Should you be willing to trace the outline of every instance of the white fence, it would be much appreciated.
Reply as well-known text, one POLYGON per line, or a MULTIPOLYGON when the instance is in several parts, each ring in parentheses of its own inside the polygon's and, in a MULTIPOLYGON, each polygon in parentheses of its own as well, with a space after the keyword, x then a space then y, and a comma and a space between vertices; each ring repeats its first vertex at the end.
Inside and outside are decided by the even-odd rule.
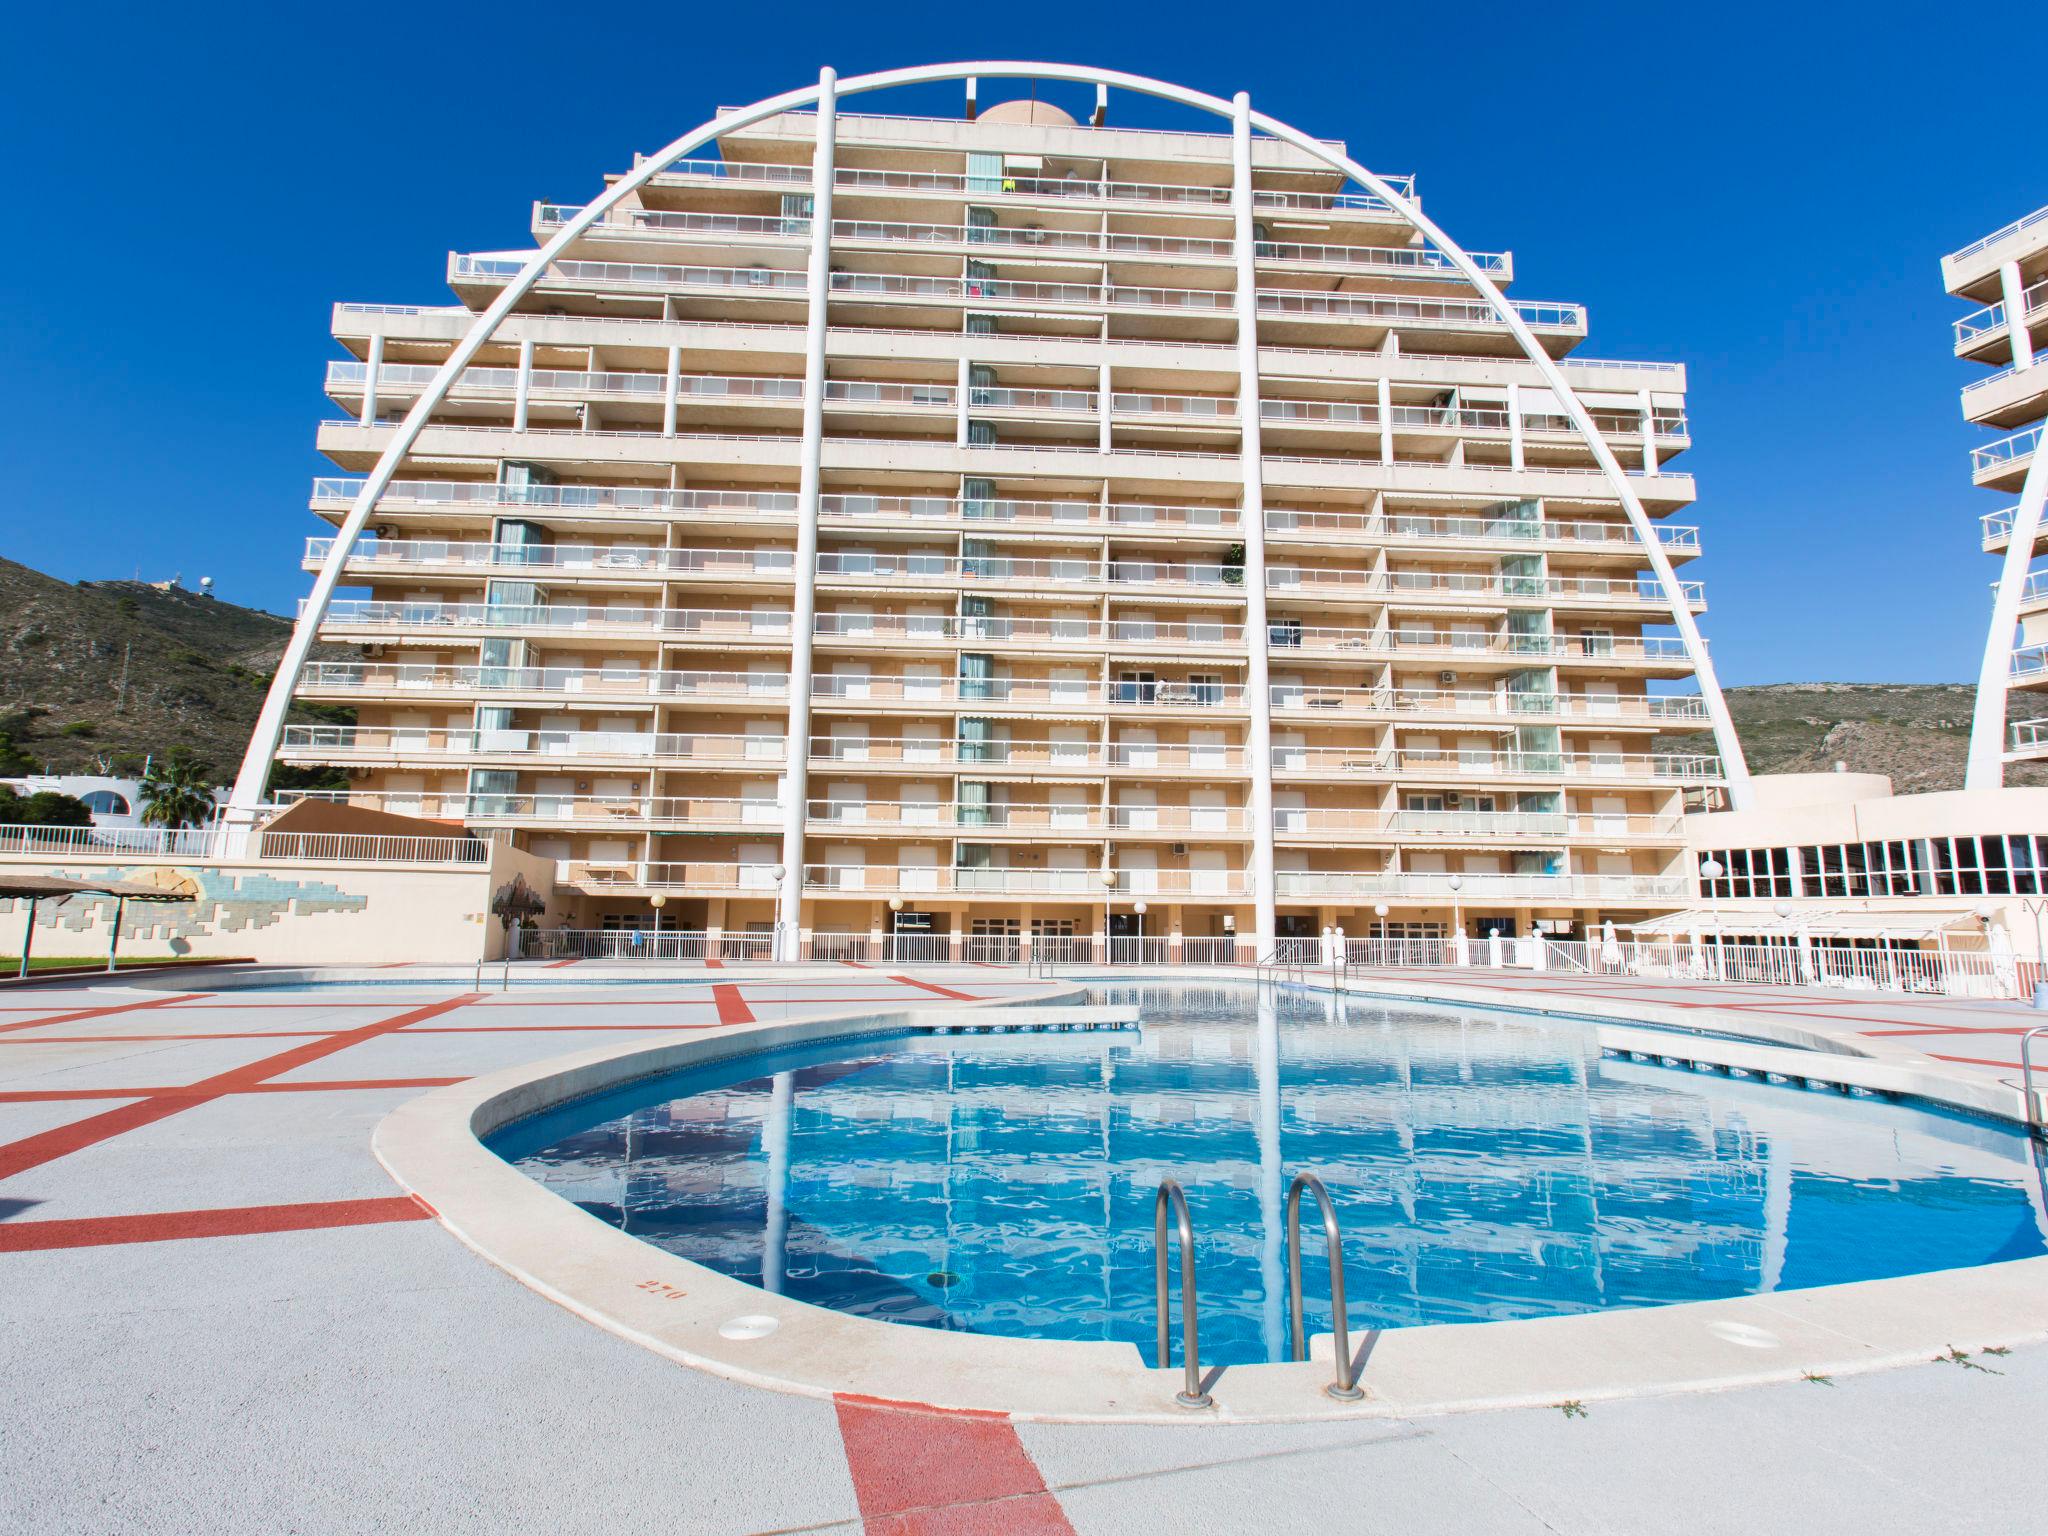
POLYGON ((474 835, 406 836, 255 830, 240 827, 170 828, 59 827, 0 825, 0 857, 94 861, 177 861, 214 859, 317 863, 379 863, 469 866, 489 864, 490 842, 474 835))

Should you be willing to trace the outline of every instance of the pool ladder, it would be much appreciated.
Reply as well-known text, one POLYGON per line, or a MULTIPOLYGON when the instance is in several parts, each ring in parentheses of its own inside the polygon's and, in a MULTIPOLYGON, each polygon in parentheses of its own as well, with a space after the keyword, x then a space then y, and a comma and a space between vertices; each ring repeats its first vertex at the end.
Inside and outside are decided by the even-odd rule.
POLYGON ((2035 1038, 2048 1033, 2048 1026, 2038 1026, 2023 1032, 2019 1042, 2023 1100, 2022 1119, 2030 1132, 2048 1136, 2048 1121, 2039 1117, 2033 1083, 2033 1069, 2031 1059, 2031 1047, 2035 1038))
MULTIPOLYGON (((1340 1228, 1333 1202, 1319 1176, 1302 1172, 1291 1182, 1285 1199, 1291 1360, 1304 1363, 1308 1357, 1301 1272, 1300 1202, 1304 1191, 1313 1195, 1319 1208, 1326 1241, 1333 1312, 1334 1378, 1323 1390, 1335 1401, 1360 1401, 1365 1394, 1356 1386, 1357 1370, 1350 1350, 1340 1228)), ((1174 1402, 1190 1410, 1210 1407, 1214 1400, 1201 1386, 1196 1269, 1192 1220, 1183 1189, 1175 1178, 1162 1178, 1155 1201, 1155 1265, 1158 1369, 1169 1369, 1171 1338, 1168 1227, 1172 1219, 1180 1263, 1184 1382, 1174 1402)))

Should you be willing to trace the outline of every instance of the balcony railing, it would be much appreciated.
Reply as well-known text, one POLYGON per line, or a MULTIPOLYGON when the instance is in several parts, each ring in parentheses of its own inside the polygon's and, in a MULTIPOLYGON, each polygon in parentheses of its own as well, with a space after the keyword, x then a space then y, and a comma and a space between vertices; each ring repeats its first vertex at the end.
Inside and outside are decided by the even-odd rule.
MULTIPOLYGON (((449 603, 410 601, 337 600, 331 604, 322 628, 384 630, 418 638, 441 628, 540 630, 603 635, 642 634, 666 637, 701 637, 756 641, 788 639, 792 620, 788 612, 628 607, 593 607, 573 604, 449 603)), ((299 601, 302 614, 307 600, 299 601)))
POLYGON ((858 764, 874 767, 956 764, 968 768, 998 767, 1056 773, 1090 773, 1110 769, 1143 772, 1221 774, 1242 771, 1246 758, 1242 748, 1227 745, 1119 742, 1108 745, 1086 741, 954 740, 908 737, 889 738, 828 735, 811 738, 810 761, 839 766, 858 764))
MULTIPOLYGON (((1112 202, 1185 203, 1224 207, 1232 201, 1230 186, 1142 183, 1084 178, 1075 173, 1060 178, 1005 174, 983 175, 854 167, 835 167, 835 187, 869 191, 940 192, 1003 200, 1075 199, 1112 202)), ((748 181, 786 187, 808 186, 812 175, 808 166, 684 158, 665 168, 659 176, 693 180, 748 181)), ((1323 210, 1391 211, 1385 201, 1369 193, 1289 191, 1254 187, 1253 202, 1257 207, 1323 210)), ((1411 197, 1413 177, 1386 177, 1389 184, 1411 197)))
MULTIPOLYGON (((1990 334, 2002 331, 2007 327, 2006 305, 2001 301, 1978 310, 1953 322, 1957 350, 1963 349, 1990 334)), ((2021 296, 2023 318, 2029 321, 2048 304, 2048 279, 2043 279, 2024 289, 2021 296)))
POLYGON ((303 685, 311 692, 407 692, 468 694, 500 692, 577 695, 608 698, 645 697, 693 697, 780 698, 787 692, 787 677, 777 672, 733 673, 646 670, 613 666, 587 667, 496 666, 432 663, 310 662, 303 675, 303 685))
MULTIPOLYGON (((1432 597, 1522 598, 1554 602, 1588 598, 1610 603, 1664 605, 1663 589, 1652 577, 1622 579, 1578 576, 1530 576, 1429 571, 1368 571, 1355 569, 1282 566, 1267 567, 1268 590, 1336 589, 1346 596, 1387 596, 1394 599, 1432 597)), ((1685 600, 1694 605, 1705 604, 1704 586, 1695 580, 1678 583, 1685 600)))
POLYGON ((779 734, 735 735, 502 728, 477 730, 423 726, 333 726, 287 724, 280 751, 316 762, 367 757, 538 757, 550 759, 615 759, 740 765, 783 762, 786 738, 779 734))
POLYGON ((1022 803, 956 804, 835 800, 809 801, 807 813, 810 823, 836 831, 941 828, 968 832, 1021 834, 1118 831, 1223 836, 1242 835, 1245 813, 1237 808, 1192 806, 1111 806, 1022 803))
MULTIPOLYGON (((1631 524, 1530 517, 1432 516, 1402 513, 1320 512, 1268 507, 1265 516, 1268 533, 1325 536, 1348 542, 1362 538, 1376 543, 1386 540, 1506 541, 1551 544, 1642 547, 1631 524)), ((1697 527, 1655 524, 1658 540, 1670 551, 1698 552, 1697 527)))
POLYGON ((1026 678, 914 677, 836 673, 812 675, 811 695, 814 699, 883 703, 938 703, 1011 708, 1077 709, 1093 706, 1134 706, 1168 708, 1244 708, 1247 690, 1240 684, 1217 681, 1101 681, 1092 679, 1026 678))
MULTIPOLYGON (((883 297, 979 303, 1021 303, 1091 308, 1232 312, 1236 295, 1228 290, 840 271, 831 274, 830 291, 840 297, 883 297)), ((794 298, 805 292, 806 273, 790 268, 558 260, 552 265, 545 279, 561 285, 644 291, 683 288, 755 291, 766 297, 794 298)), ((1433 327, 1503 329, 1503 323, 1486 301, 1371 294, 1334 294, 1302 289, 1259 289, 1255 300, 1258 313, 1284 318, 1402 322, 1433 327)), ((1515 312, 1531 327, 1584 333, 1586 320, 1582 304, 1511 299, 1515 312)), ((524 260, 455 253, 449 260, 450 282, 511 282, 524 269, 524 260)))
POLYGON ((1718 759, 1700 755, 1495 750, 1484 748, 1442 750, 1344 746, 1275 745, 1271 750, 1276 775, 1395 775, 1430 782, 1486 778, 1571 779, 1615 779, 1710 783, 1722 779, 1718 759))
POLYGON ((1972 475, 1981 475, 2014 466, 2032 457, 2039 445, 2044 431, 2048 426, 2037 425, 1990 444, 1971 450, 1972 475))
MULTIPOLYGON (((561 543, 541 545, 423 539, 404 540, 367 537, 358 541, 347 558, 350 568, 374 566, 488 568, 496 572, 574 572, 626 576, 640 573, 672 575, 709 574, 732 578, 766 577, 786 581, 793 572, 794 550, 771 548, 737 549, 672 549, 649 545, 561 543)), ((323 562, 335 542, 326 536, 307 539, 305 561, 323 562)))
POLYGON ((1225 869, 1060 869, 910 867, 830 863, 806 865, 803 873, 806 890, 847 895, 949 893, 990 896, 1054 896, 1099 901, 1107 895, 1169 895, 1225 897, 1242 896, 1247 890, 1245 871, 1225 869))
POLYGON ((1950 254, 1945 260, 1952 263, 1965 260, 2012 236, 2048 219, 2048 207, 2044 207, 1950 254))
MULTIPOLYGON (((1010 250, 1079 253, 1112 257, 1225 260, 1233 258, 1233 240, 989 225, 961 225, 835 218, 831 231, 835 242, 994 247, 1010 250)), ((646 233, 809 240, 809 218, 634 209, 614 210, 594 227, 598 232, 646 233)), ((1256 246, 1259 261, 1360 267, 1391 274, 1459 278, 1450 260, 1431 248, 1262 241, 1256 246)), ((535 209, 536 228, 558 228, 583 210, 579 207, 540 203, 535 209)), ((1505 276, 1512 264, 1504 253, 1468 252, 1477 265, 1494 276, 1505 276)))
POLYGON ((1468 873, 1281 871, 1276 874, 1278 894, 1284 898, 1320 896, 1421 898, 1449 906, 1454 898, 1466 903, 1491 900, 1530 903, 1590 902, 1682 902, 1689 898, 1688 880, 1682 876, 1644 875, 1468 873))
POLYGON ((1202 621, 1113 620, 1107 621, 1067 618, 823 612, 815 615, 815 634, 839 640, 927 644, 955 640, 991 645, 1060 646, 1066 645, 1151 647, 1158 645, 1234 648, 1243 644, 1244 626, 1202 621))
POLYGON ((2010 726, 2012 748, 2017 751, 2037 751, 2048 747, 2048 719, 2038 718, 2014 723, 2010 726))
POLYGON ((356 863, 472 866, 489 864, 492 846, 484 839, 462 834, 425 836, 307 832, 226 826, 175 829, 23 826, 0 826, 0 856, 122 862, 138 859, 224 859, 260 862, 356 863))

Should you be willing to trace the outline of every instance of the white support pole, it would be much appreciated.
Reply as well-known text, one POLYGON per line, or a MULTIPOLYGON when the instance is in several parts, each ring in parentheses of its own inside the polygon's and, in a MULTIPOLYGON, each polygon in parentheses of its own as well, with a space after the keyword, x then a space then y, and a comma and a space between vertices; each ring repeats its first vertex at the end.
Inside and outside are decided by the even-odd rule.
POLYGON ((1996 592, 1979 675, 1966 768, 1965 790, 2002 788, 2007 734, 2007 700, 2018 613, 2042 525, 2044 500, 2048 500, 2048 475, 2042 472, 2048 449, 2036 452, 2026 474, 1996 592))
POLYGON ((528 409, 534 348, 531 340, 522 340, 519 349, 515 393, 513 431, 524 432, 528 425, 528 409))
POLYGON ((2025 312, 2024 283, 2019 265, 2016 261, 2002 264, 2000 270, 2002 301, 2013 368, 2026 369, 2033 366, 2034 359, 2025 312))
POLYGON ((110 925, 106 970, 110 973, 114 972, 117 968, 120 927, 125 906, 125 896, 116 893, 115 904, 110 925))
POLYGON ((1376 385, 1376 402, 1379 425, 1380 458, 1383 464, 1390 465, 1394 464, 1394 432, 1392 418, 1391 381, 1383 373, 1376 385))
POLYGON ((1239 398, 1242 538, 1245 551, 1243 576, 1248 694, 1251 707, 1247 746, 1255 942, 1260 957, 1271 950, 1277 937, 1268 626, 1264 521, 1260 369, 1258 351, 1256 258, 1249 95, 1240 91, 1233 99, 1232 155, 1237 358, 1239 367, 1239 398))
POLYGON ((1105 360, 1098 367, 1098 445, 1101 452, 1108 453, 1112 446, 1112 368, 1105 360))
POLYGON ((1642 467, 1645 474, 1654 475, 1660 472, 1655 437, 1655 414, 1652 396, 1648 389, 1639 391, 1642 467))
POLYGON ((958 363, 956 377, 956 446, 967 445, 972 363, 964 352, 958 363))
POLYGON ((822 472, 822 434, 829 299, 836 120, 836 74, 829 66, 820 73, 812 179, 811 236, 807 282, 805 363, 791 641, 791 663, 783 799, 782 865, 788 873, 777 889, 777 960, 799 959, 804 872, 804 831, 808 794, 808 757, 811 728, 811 680, 815 619, 815 585, 822 472))
POLYGON ((667 350, 662 431, 663 437, 673 437, 677 429, 680 380, 681 350, 680 345, 672 345, 667 350))
POLYGON ((384 334, 379 331, 373 333, 369 339, 364 381, 363 398, 359 420, 363 426, 372 426, 377 419, 379 384, 384 351, 384 334))
POLYGON ((1521 408, 1519 385, 1511 381, 1506 387, 1506 408, 1510 438, 1510 465, 1513 470, 1520 471, 1525 468, 1525 428, 1521 408))

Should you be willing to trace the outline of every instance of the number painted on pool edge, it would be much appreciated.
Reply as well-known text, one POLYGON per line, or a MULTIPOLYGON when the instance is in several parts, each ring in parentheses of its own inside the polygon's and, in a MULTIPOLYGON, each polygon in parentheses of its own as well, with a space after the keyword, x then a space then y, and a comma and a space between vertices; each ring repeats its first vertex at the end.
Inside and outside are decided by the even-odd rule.
POLYGON ((682 1299, 688 1292, 664 1282, 649 1280, 640 1283, 634 1288, 652 1293, 663 1299, 682 1299))

